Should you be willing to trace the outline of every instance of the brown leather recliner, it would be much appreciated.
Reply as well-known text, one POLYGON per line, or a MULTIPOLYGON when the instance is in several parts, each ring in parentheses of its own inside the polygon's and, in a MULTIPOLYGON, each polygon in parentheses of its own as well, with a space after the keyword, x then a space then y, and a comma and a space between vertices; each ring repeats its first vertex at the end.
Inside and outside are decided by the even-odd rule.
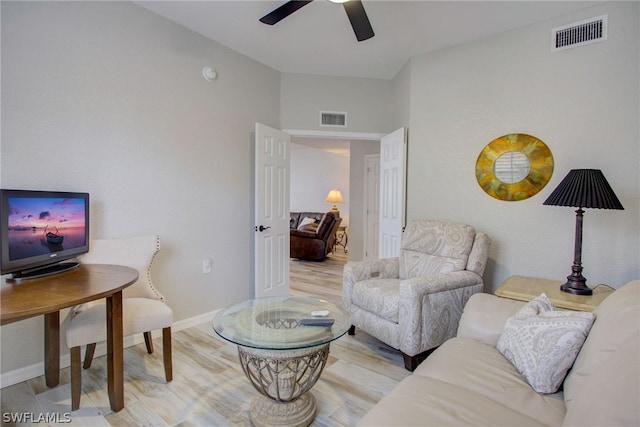
POLYGON ((336 232, 342 220, 335 213, 330 211, 324 214, 315 232, 295 229, 290 229, 290 257, 299 259, 319 261, 324 260, 333 250, 336 232))

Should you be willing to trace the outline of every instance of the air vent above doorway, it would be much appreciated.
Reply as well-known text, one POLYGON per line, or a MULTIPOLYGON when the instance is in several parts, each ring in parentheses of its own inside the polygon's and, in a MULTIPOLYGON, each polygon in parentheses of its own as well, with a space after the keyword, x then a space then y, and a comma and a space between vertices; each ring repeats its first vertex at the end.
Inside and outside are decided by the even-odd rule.
POLYGON ((581 46, 607 40, 607 19, 608 15, 604 15, 552 29, 551 52, 581 46))
POLYGON ((347 127, 347 112, 325 111, 320 111, 320 126, 327 127, 340 127, 344 128, 347 127))

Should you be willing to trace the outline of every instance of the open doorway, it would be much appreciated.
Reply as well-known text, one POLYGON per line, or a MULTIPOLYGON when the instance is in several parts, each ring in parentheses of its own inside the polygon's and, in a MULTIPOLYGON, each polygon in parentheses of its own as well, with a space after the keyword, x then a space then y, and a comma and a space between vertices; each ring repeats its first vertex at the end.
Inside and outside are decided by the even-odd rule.
MULTIPOLYGON (((357 261, 365 259, 365 249, 366 233, 376 232, 367 226, 367 206, 370 202, 367 192, 367 166, 365 158, 372 155, 378 155, 380 151, 380 140, 377 134, 356 134, 343 137, 339 135, 328 136, 302 135, 298 132, 286 131, 292 133, 291 160, 290 211, 295 212, 326 212, 333 206, 325 201, 329 191, 335 188, 339 189, 345 202, 338 205, 345 235, 343 241, 346 247, 338 246, 336 253, 342 255, 348 254, 348 259, 357 261)), ((374 237, 369 236, 369 241, 374 237)))

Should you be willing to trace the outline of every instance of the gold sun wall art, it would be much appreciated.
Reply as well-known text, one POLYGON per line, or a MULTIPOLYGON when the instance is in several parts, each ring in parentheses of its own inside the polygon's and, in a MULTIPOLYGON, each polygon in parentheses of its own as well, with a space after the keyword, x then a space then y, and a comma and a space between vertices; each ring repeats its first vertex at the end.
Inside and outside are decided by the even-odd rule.
POLYGON ((549 181, 552 175, 554 166, 553 157, 547 145, 536 137, 525 134, 508 134, 494 140, 484 147, 477 159, 476 166, 476 178, 481 188, 489 195, 499 200, 510 201, 517 201, 526 199, 538 193, 549 181))

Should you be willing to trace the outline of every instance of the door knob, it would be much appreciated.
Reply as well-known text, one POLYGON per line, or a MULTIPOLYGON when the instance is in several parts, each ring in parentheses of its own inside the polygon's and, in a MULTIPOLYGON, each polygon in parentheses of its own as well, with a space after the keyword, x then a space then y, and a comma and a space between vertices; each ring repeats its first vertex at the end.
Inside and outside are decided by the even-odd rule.
POLYGON ((258 226, 260 227, 256 226, 255 229, 257 231, 258 231, 262 232, 267 230, 271 228, 270 226, 266 227, 265 227, 262 225, 258 226))

